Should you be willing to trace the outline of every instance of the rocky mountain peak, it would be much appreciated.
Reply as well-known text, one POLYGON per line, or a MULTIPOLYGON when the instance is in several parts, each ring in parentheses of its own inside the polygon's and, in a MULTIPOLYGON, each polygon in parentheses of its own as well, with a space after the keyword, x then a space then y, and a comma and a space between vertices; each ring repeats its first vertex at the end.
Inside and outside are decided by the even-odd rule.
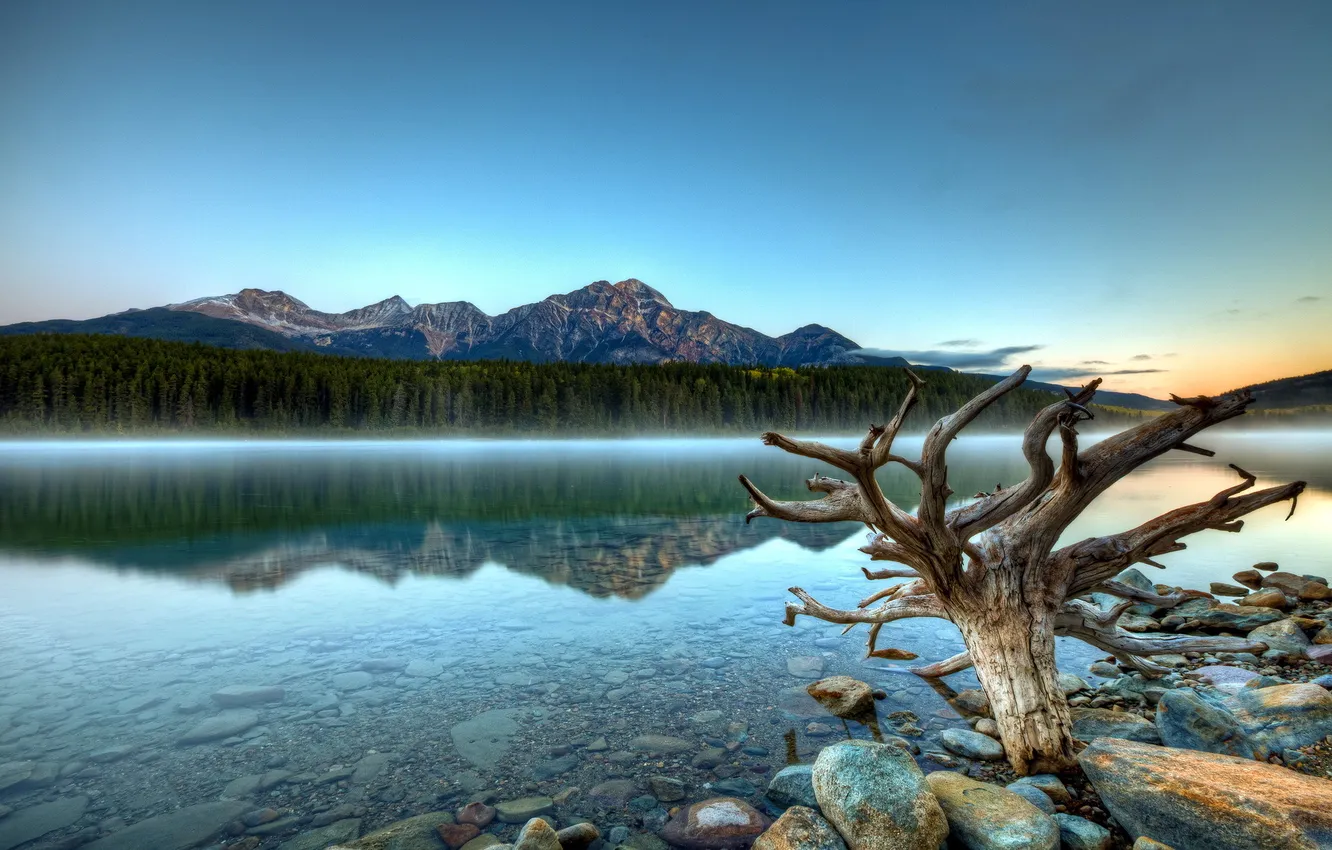
POLYGON ((618 282, 612 286, 617 290, 639 301, 655 301, 666 307, 674 307, 671 303, 662 293, 641 281, 637 279, 631 278, 618 282))

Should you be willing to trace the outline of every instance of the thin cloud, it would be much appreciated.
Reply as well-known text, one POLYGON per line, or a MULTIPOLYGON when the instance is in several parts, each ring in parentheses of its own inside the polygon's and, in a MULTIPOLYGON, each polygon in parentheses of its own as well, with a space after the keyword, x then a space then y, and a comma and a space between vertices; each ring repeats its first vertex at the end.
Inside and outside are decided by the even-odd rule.
POLYGON ((953 340, 948 340, 937 343, 938 346, 944 348, 971 348, 979 345, 980 341, 976 339, 955 339, 953 340))
POLYGON ((968 371, 1003 368, 1012 357, 1041 349, 1042 345, 1011 346, 979 351, 921 350, 897 350, 866 348, 850 353, 883 358, 900 357, 913 364, 937 366, 943 366, 959 370, 968 371))
POLYGON ((1140 354, 1129 358, 1134 361, 1142 361, 1151 360, 1153 356, 1146 354, 1140 354))
POLYGON ((1104 365, 1109 365, 1109 361, 1099 360, 1086 360, 1081 362, 1079 365, 1085 366, 1104 365))
POLYGON ((1137 375, 1163 373, 1170 370, 1157 368, 1141 369, 1123 369, 1107 371, 1092 370, 1078 367, 1038 367, 1033 369, 1032 378, 1041 381, 1058 381, 1077 378, 1137 375))
POLYGON ((1314 303, 1323 300, 1321 296, 1303 296, 1296 299, 1296 303, 1314 303))

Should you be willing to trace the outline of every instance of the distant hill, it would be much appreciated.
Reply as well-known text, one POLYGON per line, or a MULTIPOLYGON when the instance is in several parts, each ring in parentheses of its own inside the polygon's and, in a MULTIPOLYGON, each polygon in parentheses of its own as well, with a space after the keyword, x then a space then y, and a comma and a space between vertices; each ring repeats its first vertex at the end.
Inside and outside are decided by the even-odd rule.
POLYGON ((1332 369, 1306 375, 1275 380, 1253 385, 1248 387, 1255 397, 1254 408, 1260 410, 1285 409, 1332 405, 1332 369))
POLYGON ((269 329, 211 317, 203 314, 176 311, 161 307, 125 312, 82 321, 70 320, 49 320, 0 326, 0 335, 43 334, 98 334, 148 338, 170 341, 195 342, 231 349, 258 349, 278 351, 314 351, 319 349, 308 341, 290 338, 269 329))

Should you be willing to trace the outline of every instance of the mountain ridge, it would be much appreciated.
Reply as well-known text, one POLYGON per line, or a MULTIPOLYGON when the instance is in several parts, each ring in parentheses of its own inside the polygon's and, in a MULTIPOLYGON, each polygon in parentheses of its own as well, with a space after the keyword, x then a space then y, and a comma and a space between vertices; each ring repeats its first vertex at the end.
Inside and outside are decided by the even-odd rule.
POLYGON ((854 363, 859 344, 823 325, 810 324, 776 338, 720 319, 710 312, 679 310, 659 291, 636 278, 618 282, 598 281, 571 292, 555 295, 490 316, 468 301, 425 303, 412 307, 398 295, 345 313, 319 312, 286 292, 245 289, 232 295, 212 296, 170 305, 168 309, 253 325, 321 347, 370 355, 424 359, 519 359, 539 362, 560 361, 624 363, 658 363, 679 360, 702 363, 747 363, 789 367, 854 363))

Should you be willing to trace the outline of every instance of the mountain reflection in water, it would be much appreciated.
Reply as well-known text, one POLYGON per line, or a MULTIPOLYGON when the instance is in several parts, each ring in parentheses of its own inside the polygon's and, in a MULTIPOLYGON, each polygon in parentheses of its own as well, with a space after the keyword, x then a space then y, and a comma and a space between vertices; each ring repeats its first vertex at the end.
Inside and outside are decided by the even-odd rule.
MULTIPOLYGON (((464 577, 491 563, 598 597, 641 598, 665 583, 680 567, 704 565, 779 537, 818 553, 865 531, 855 524, 797 525, 764 520, 744 525, 747 501, 734 476, 743 470, 776 498, 809 498, 801 483, 817 465, 758 445, 756 440, 525 442, 47 444, 0 452, 0 550, 42 559, 75 558, 98 566, 225 583, 238 592, 275 588, 314 568, 336 566, 394 583, 405 575, 464 577)), ((1191 457, 1163 459, 1117 487, 1117 505, 1078 523, 1096 534, 1118 531, 1208 493, 1198 482, 1228 483, 1221 457, 1211 463, 1191 457)), ((1221 436, 1227 458, 1275 479, 1306 478, 1312 485, 1301 511, 1322 503, 1331 480, 1323 436, 1303 451, 1282 435, 1221 436)), ((1015 482, 1025 475, 1014 437, 961 440, 950 456, 953 488, 962 495, 1015 482)), ((916 484, 905 472, 892 467, 880 476, 887 495, 908 510, 915 507, 916 484)))

